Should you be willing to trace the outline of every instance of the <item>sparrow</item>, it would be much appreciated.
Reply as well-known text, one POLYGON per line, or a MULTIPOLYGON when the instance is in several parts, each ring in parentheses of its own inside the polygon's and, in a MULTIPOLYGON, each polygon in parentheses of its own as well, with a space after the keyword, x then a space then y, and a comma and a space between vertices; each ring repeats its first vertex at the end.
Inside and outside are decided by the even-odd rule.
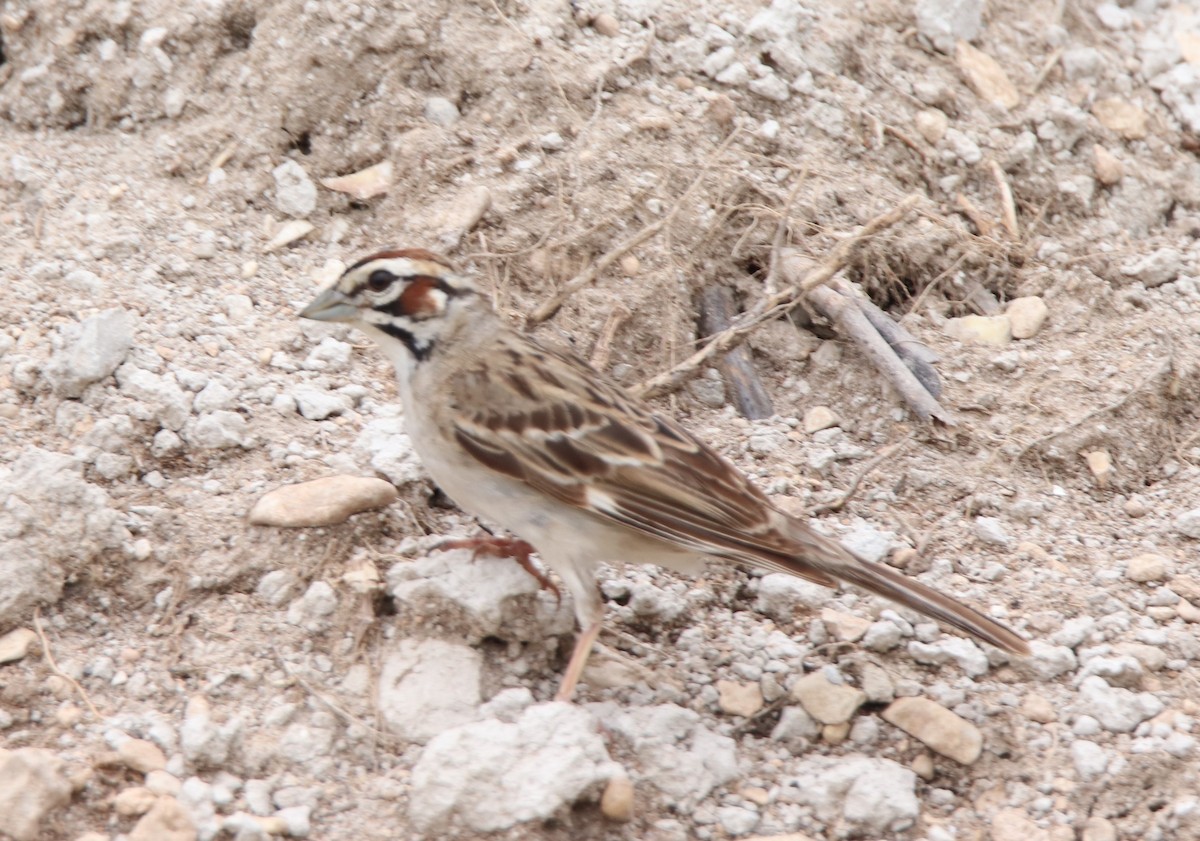
POLYGON ((304 318, 352 325, 373 339, 394 366, 408 434, 415 450, 434 481, 464 510, 502 527, 535 549, 572 597, 580 632, 555 699, 570 700, 601 628, 604 606, 594 575, 601 561, 650 563, 695 575, 711 560, 745 563, 767 571, 788 573, 831 588, 843 581, 894 601, 1015 655, 1029 654, 1027 642, 1007 626, 887 566, 869 562, 777 507, 736 467, 672 418, 637 398, 570 352, 548 346, 506 325, 476 284, 444 257, 423 249, 381 250, 354 263, 299 314, 304 318))

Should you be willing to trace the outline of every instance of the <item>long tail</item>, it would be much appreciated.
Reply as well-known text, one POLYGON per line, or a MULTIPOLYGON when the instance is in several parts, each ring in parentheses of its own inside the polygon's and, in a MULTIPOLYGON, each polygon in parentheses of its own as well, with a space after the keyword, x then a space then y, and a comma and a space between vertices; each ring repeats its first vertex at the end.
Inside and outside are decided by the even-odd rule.
POLYGON ((793 520, 791 534, 802 549, 795 557, 774 557, 770 566, 785 572, 825 584, 831 577, 850 583, 915 610, 931 618, 978 638, 1013 654, 1029 655, 1029 644, 1012 629, 972 608, 889 567, 860 559, 836 542, 793 520))

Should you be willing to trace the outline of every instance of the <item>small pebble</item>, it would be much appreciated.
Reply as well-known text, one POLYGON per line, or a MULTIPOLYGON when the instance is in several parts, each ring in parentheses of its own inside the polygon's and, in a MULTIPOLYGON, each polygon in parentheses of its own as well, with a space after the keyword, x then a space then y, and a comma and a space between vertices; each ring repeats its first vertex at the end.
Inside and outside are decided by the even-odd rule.
POLYGON ((944 329, 947 335, 960 341, 996 347, 1007 346, 1013 338, 1011 321, 1007 315, 991 316, 968 315, 958 318, 951 318, 946 321, 944 329))
POLYGON ((806 411, 803 421, 805 431, 810 434, 829 428, 837 426, 840 422, 839 416, 827 406, 815 406, 806 411))
POLYGON ((1128 559, 1126 566, 1126 578, 1132 581, 1143 583, 1162 580, 1167 576, 1170 565, 1170 560, 1162 555, 1151 553, 1143 553, 1128 559))
POLYGON ((620 33, 620 27, 618 19, 609 13, 601 13, 592 19, 591 24, 593 29, 600 34, 607 37, 614 37, 620 33))
POLYGON ((456 105, 448 99, 434 96, 427 99, 424 109, 425 118, 436 125, 447 128, 455 124, 460 119, 460 112, 456 105))
POLYGON ((760 685, 756 683, 742 683, 726 680, 717 680, 716 685, 718 693, 718 706, 724 714, 748 717, 752 716, 762 709, 764 701, 760 685))
POLYGON ((17 661, 26 657, 30 648, 37 639, 37 634, 32 630, 25 628, 17 628, 0 637, 0 664, 17 661))
POLYGON ((1042 297, 1032 296, 1027 296, 1014 299, 1008 303, 1005 313, 1009 319, 1011 328, 1011 334, 1014 339, 1026 339, 1034 337, 1040 332, 1048 317, 1049 309, 1042 297))
POLYGON ((262 496, 253 507, 248 517, 250 524, 280 527, 310 527, 334 525, 344 522, 352 515, 365 511, 387 506, 398 498, 398 491, 390 482, 370 477, 333 476, 281 487, 262 496))
POLYGON ((1104 186, 1112 186, 1120 182, 1124 175, 1124 164, 1110 152, 1098 143, 1093 148, 1093 167, 1097 181, 1104 186))
POLYGON ((962 764, 969 765, 977 761, 982 752, 982 735, 976 726, 926 697, 907 697, 897 699, 883 711, 882 717, 938 753, 962 764))
POLYGON ((1106 451, 1098 450, 1085 453, 1085 460, 1098 486, 1102 488, 1107 487, 1113 470, 1112 456, 1106 451))
POLYGON ((600 805, 602 814, 611 821, 624 823, 632 820, 634 814, 635 794, 635 788, 633 782, 626 776, 621 773, 609 779, 601 798, 600 805))
POLYGON ((866 700, 866 695, 861 690, 851 686, 831 683, 821 670, 804 676, 795 682, 790 691, 791 698, 796 701, 815 719, 823 724, 840 724, 848 722, 855 712, 866 700))

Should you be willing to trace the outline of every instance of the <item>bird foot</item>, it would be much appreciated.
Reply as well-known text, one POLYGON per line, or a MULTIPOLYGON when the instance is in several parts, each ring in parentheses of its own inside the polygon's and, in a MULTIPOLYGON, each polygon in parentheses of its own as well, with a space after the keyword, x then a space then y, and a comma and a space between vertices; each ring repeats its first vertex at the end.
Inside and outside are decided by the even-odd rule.
POLYGON ((513 558, 531 576, 538 582, 540 589, 552 592, 558 602, 561 602, 561 592, 556 584, 540 569, 536 566, 530 556, 537 550, 525 540, 490 535, 486 537, 450 539, 443 540, 434 547, 436 550, 469 549, 473 551, 473 559, 481 555, 487 555, 504 558, 513 558))

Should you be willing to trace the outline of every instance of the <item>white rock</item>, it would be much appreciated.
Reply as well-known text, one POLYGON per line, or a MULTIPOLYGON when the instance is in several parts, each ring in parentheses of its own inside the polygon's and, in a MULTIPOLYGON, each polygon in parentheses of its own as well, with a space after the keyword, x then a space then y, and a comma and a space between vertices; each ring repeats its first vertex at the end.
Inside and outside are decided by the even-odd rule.
POLYGON ((121 525, 121 515, 111 507, 108 493, 83 479, 81 463, 72 457, 31 447, 7 467, 0 467, 0 627, 11 627, 25 620, 35 605, 58 601, 66 571, 84 570, 103 550, 119 548, 130 535, 121 525))
POLYGON ((235 393, 230 389, 214 379, 209 381, 195 397, 193 403, 193 411, 199 414, 213 412, 219 410, 231 410, 236 407, 237 401, 235 393))
POLYGON ((813 810, 819 819, 827 823, 844 822, 859 833, 875 837, 884 837, 903 830, 910 826, 919 814, 919 804, 915 794, 916 774, 891 760, 859 757, 811 757, 800 762, 795 775, 784 781, 779 797, 782 801, 802 804, 813 810))
POLYGON ((947 637, 931 643, 925 643, 914 640, 908 644, 908 652, 918 663, 938 665, 953 661, 968 675, 975 677, 985 674, 989 668, 989 662, 986 653, 972 640, 962 637, 947 637))
POLYGON ((297 625, 314 632, 324 630, 329 624, 328 618, 337 608, 337 595, 329 584, 319 579, 311 583, 304 594, 290 604, 287 613, 287 620, 290 624, 297 625))
POLYGON ((124 309, 114 308, 99 313, 78 324, 71 324, 63 330, 64 348, 53 354, 42 369, 42 373, 56 395, 71 398, 78 398, 89 385, 107 378, 123 363, 133 343, 134 316, 124 309))
POLYGON ((1073 681, 1077 687, 1088 677, 1093 675, 1103 678, 1105 682, 1111 686, 1133 689, 1140 687, 1145 673, 1141 662, 1133 656, 1125 655, 1121 656, 1094 656, 1087 659, 1073 681))
POLYGON ((402 418, 386 417, 369 421, 363 428, 355 442, 355 447, 369 458, 370 467, 380 473, 398 487, 423 480, 425 473, 412 447, 410 439, 404 430, 402 418))
POLYGON ((1085 780, 1090 780, 1104 773, 1108 765, 1109 758, 1104 748, 1094 742, 1083 739, 1076 739, 1071 745, 1070 750, 1072 761, 1078 775, 1085 780))
POLYGON ((759 580, 757 596, 754 607, 759 612, 779 622, 791 622, 797 605, 817 611, 828 603, 831 593, 828 588, 785 573, 771 573, 759 580))
POLYGON ((427 98, 424 109, 425 118, 436 125, 447 128, 455 124, 460 119, 460 112, 456 105, 448 99, 436 96, 427 98))
POLYGON ((597 799, 607 780, 621 771, 610 761, 596 722, 584 709, 560 702, 529 707, 515 723, 490 720, 468 724, 443 732, 430 741, 412 771, 408 813, 415 829, 424 833, 443 832, 457 826, 474 833, 502 831, 521 823, 546 820, 584 799, 597 799))
POLYGON ((1129 690, 1110 686, 1102 677, 1090 676, 1082 681, 1079 688, 1079 699, 1074 706, 1076 713, 1094 716, 1105 730, 1117 733, 1131 732, 1137 725, 1162 711, 1164 704, 1149 692, 1136 693, 1129 690))
POLYGON ((182 451, 184 444, 179 435, 168 429, 160 429, 155 435, 152 442, 151 453, 155 458, 162 459, 177 454, 182 451))
POLYGON ((1091 616, 1079 616, 1065 620, 1060 630, 1051 635, 1050 640, 1055 645, 1074 649, 1088 639, 1096 627, 1096 622, 1091 616))
POLYGON ((771 734, 771 740, 781 742, 794 754, 802 755, 810 748, 810 742, 820 735, 821 725, 800 706, 785 706, 781 712, 780 719, 771 734))
POLYGON ((773 72, 758 78, 750 80, 747 86, 750 91, 767 99, 778 102, 786 102, 790 97, 791 92, 787 83, 773 72))
POLYGON ((441 626, 452 628, 473 643, 492 636, 504 640, 535 641, 570 632, 575 625, 569 598, 560 603, 547 593, 540 593, 537 582, 512 559, 483 556, 473 559, 469 550, 434 552, 425 558, 393 564, 386 576, 388 591, 407 614, 435 621, 441 626))
POLYGON ((231 294, 224 297, 222 303, 230 322, 236 325, 243 325, 252 323, 254 316, 254 306, 250 297, 242 294, 231 294))
POLYGON ((66 776, 66 763, 51 751, 39 748, 26 747, 13 750, 0 749, 0 833, 10 836, 17 841, 32 841, 46 837, 41 831, 42 823, 51 812, 66 805, 70 801, 72 788, 66 776))
POLYGON ((792 38, 798 34, 801 22, 811 14, 796 0, 772 0, 770 6, 755 13, 745 26, 745 35, 764 41, 773 41, 792 38))
POLYGON ((1011 544, 1012 540, 1005 530, 1003 523, 1000 519, 993 517, 977 516, 974 522, 974 530, 977 537, 981 542, 991 545, 1005 547, 1011 544))
POLYGON ((467 646, 435 639, 403 639, 385 656, 378 684, 378 711, 391 730, 407 740, 424 743, 442 732, 476 720, 481 702, 482 657, 478 651, 467 646))
POLYGON ((1061 675, 1074 670, 1077 665, 1077 659, 1071 648, 1061 645, 1053 645, 1040 640, 1030 642, 1031 656, 1014 659, 1010 666, 1020 674, 1044 682, 1049 682, 1061 675))
POLYGON ((223 725, 219 725, 213 720, 210 703, 203 695, 194 695, 188 701, 179 734, 181 752, 189 762, 198 767, 220 767, 226 762, 233 742, 240 733, 243 723, 241 718, 236 716, 230 719, 223 725))
POLYGON ((195 421, 185 432, 188 442, 194 447, 200 449, 226 449, 236 447, 250 447, 254 441, 250 435, 246 418, 238 412, 219 410, 204 415, 195 421))
POLYGON ((942 53, 951 54, 958 40, 972 41, 980 34, 984 0, 918 0, 915 7, 915 14, 918 33, 942 53))
POLYGON ((752 809, 738 806, 724 806, 717 809, 717 820, 727 835, 734 837, 747 834, 756 827, 760 819, 758 812, 752 809))
POLYGON ((895 648, 900 644, 903 638, 903 630, 893 622, 882 620, 873 622, 864 635, 862 645, 869 650, 879 652, 885 652, 895 648))
POLYGON ((275 184, 275 206, 282 213, 297 218, 306 217, 316 209, 317 187, 300 164, 289 158, 271 171, 275 184))
POLYGON ((275 748, 275 754, 287 762, 297 765, 304 765, 330 753, 335 734, 332 728, 314 726, 303 722, 294 722, 288 725, 275 748))
POLYGON ((331 372, 343 371, 349 368, 354 348, 349 343, 338 340, 330 336, 326 336, 320 342, 307 356, 301 367, 307 370, 315 370, 331 372))
POLYGON ((296 403, 300 414, 307 419, 317 421, 349 411, 353 408, 353 400, 345 394, 332 392, 309 385, 304 384, 293 387, 289 393, 296 403))
POLYGON ((158 375, 128 362, 117 368, 116 377, 121 389, 126 395, 146 404, 152 418, 158 421, 163 427, 175 431, 180 430, 189 419, 194 395, 183 390, 172 375, 158 375))
POLYGON ((1181 514, 1177 517, 1174 524, 1176 531, 1186 537, 1194 539, 1200 539, 1200 508, 1196 509, 1192 509, 1181 514))
POLYGON ((1147 254, 1141 252, 1119 267, 1123 275, 1135 278, 1148 288, 1157 287, 1175 280, 1183 272, 1184 262, 1182 253, 1174 248, 1164 247, 1147 254))
POLYGON ((288 569, 279 569, 266 573, 260 580, 255 591, 257 596, 272 605, 278 607, 292 599, 299 587, 300 582, 296 573, 288 569))
POLYGON ((107 452, 98 454, 94 462, 95 471, 101 478, 111 481, 115 481, 125 478, 133 472, 135 464, 132 456, 107 452))
POLYGON ((682 808, 691 808, 718 786, 726 784, 739 775, 734 741, 729 737, 717 735, 703 726, 698 713, 672 704, 626 709, 605 705, 594 705, 608 730, 625 738, 636 753, 645 779, 661 791, 682 808))

